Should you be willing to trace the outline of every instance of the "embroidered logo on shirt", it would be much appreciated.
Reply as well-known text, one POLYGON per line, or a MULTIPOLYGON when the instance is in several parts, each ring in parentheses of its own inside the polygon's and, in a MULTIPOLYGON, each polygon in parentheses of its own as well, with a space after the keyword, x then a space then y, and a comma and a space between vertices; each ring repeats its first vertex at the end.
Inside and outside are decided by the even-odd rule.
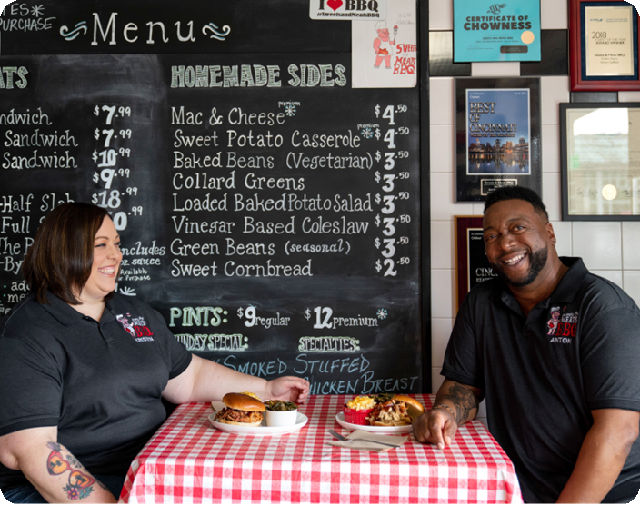
POLYGON ((154 340, 152 336, 153 334, 146 324, 143 317, 132 317, 130 313, 117 315, 116 320, 121 323, 126 331, 134 338, 136 342, 153 342, 154 340))
POLYGON ((564 312, 566 307, 562 308, 558 306, 550 308, 550 318, 547 323, 547 335, 553 336, 549 343, 571 343, 575 337, 578 317, 578 312, 564 312))

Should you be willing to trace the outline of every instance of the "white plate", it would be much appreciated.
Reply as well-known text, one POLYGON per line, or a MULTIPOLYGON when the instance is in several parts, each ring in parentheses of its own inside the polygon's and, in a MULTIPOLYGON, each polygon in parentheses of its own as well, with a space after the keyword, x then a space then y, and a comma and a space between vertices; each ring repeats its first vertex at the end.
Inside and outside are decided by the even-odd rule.
POLYGON ((344 419, 344 412, 338 412, 335 417, 336 421, 344 428, 350 430, 359 430, 371 432, 386 433, 407 433, 413 431, 413 426, 409 425, 388 427, 379 426, 361 425, 346 422, 344 419))
MULTIPOLYGON (((309 419, 303 414, 298 411, 294 425, 287 426, 271 427, 266 426, 265 420, 259 427, 232 425, 215 421, 215 413, 210 414, 208 417, 209 422, 217 429, 223 432, 254 436, 269 436, 289 433, 297 431, 304 427, 309 419)), ((212 402, 217 411, 224 408, 224 402, 212 402)))

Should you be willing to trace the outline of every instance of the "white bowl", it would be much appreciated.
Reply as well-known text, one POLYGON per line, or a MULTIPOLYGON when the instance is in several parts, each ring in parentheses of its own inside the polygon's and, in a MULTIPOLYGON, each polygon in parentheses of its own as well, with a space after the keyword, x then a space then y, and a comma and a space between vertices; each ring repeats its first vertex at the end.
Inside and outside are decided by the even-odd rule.
POLYGON ((292 411, 271 411, 267 410, 263 413, 265 414, 266 425, 270 427, 289 426, 295 425, 296 422, 297 412, 296 410, 292 411))

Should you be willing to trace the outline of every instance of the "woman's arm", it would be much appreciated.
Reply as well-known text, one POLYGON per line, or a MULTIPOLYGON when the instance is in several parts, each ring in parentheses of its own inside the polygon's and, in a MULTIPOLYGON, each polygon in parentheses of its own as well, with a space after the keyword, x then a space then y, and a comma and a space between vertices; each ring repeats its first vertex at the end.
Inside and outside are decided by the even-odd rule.
POLYGON ((202 401, 221 400, 226 393, 247 391, 255 393, 262 400, 276 399, 303 402, 308 398, 309 390, 309 384, 306 380, 296 377, 283 377, 270 381, 232 370, 215 362, 203 359, 194 355, 190 364, 185 371, 173 379, 169 381, 163 393, 164 398, 173 403, 183 403, 193 401, 202 401))
POLYGON ((14 432, 0 437, 0 462, 9 469, 22 471, 27 479, 31 482, 39 493, 50 503, 66 503, 76 501, 82 501, 90 503, 116 503, 116 498, 110 492, 87 471, 65 447, 57 443, 57 428, 53 427, 35 428, 14 432))

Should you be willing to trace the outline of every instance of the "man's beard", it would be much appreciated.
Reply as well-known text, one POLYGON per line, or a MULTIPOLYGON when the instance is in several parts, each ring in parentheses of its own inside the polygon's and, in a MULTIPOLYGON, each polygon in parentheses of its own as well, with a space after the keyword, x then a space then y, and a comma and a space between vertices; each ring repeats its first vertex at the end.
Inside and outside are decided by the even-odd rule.
POLYGON ((524 279, 517 281, 510 279, 506 273, 502 263, 498 262, 492 265, 495 272, 509 285, 518 288, 526 286, 534 282, 538 275, 542 270, 546 264, 548 253, 548 249, 546 246, 531 254, 530 255, 530 264, 528 272, 524 279))

